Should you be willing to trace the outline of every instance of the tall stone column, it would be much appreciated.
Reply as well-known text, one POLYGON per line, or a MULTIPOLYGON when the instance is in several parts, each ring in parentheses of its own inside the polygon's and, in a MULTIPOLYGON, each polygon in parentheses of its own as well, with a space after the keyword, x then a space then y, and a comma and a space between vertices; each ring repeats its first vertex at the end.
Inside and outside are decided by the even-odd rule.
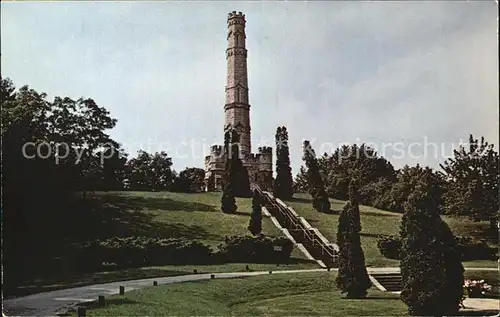
POLYGON ((227 24, 228 26, 228 33, 227 35, 228 47, 226 51, 227 67, 227 74, 226 97, 224 109, 225 111, 225 130, 230 127, 236 129, 240 137, 240 152, 243 159, 251 153, 250 116, 250 107, 248 93, 247 64, 247 52, 245 43, 246 39, 245 30, 245 15, 240 12, 234 11, 228 14, 227 24))

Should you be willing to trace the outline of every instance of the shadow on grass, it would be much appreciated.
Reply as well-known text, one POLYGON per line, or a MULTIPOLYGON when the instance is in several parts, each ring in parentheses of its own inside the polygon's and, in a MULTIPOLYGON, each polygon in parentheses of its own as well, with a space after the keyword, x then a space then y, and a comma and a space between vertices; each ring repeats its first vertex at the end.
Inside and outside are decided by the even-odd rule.
POLYGON ((403 214, 394 213, 394 214, 378 212, 370 211, 361 211, 361 215, 373 216, 382 217, 399 217, 403 214))
POLYGON ((312 199, 310 198, 297 198, 293 197, 293 198, 284 201, 285 203, 288 202, 307 203, 312 203, 312 199))
POLYGON ((230 215, 245 216, 250 217, 250 215, 251 214, 238 211, 234 211, 236 212, 228 213, 228 215, 230 215))
POLYGON ((368 233, 364 233, 363 232, 359 233, 360 236, 376 238, 382 238, 388 236, 386 235, 380 234, 368 233))
POLYGON ((3 291, 8 295, 16 293, 19 285, 26 285, 26 281, 32 280, 36 277, 48 279, 52 276, 62 276, 66 274, 84 273, 78 268, 67 267, 63 263, 55 265, 54 259, 70 259, 75 246, 85 242, 116 237, 142 236, 168 238, 179 238, 207 240, 215 238, 208 233, 205 226, 162 222, 155 219, 155 215, 141 211, 145 209, 165 208, 165 210, 204 211, 216 210, 213 206, 192 202, 173 201, 170 199, 133 197, 104 195, 91 197, 84 199, 80 197, 59 201, 47 206, 34 203, 28 207, 35 216, 25 217, 30 223, 25 222, 21 228, 20 224, 10 224, 8 239, 4 240, 4 255, 8 260, 4 262, 4 276, 8 277, 3 281, 9 291, 3 291), (29 234, 20 235, 13 232, 16 226, 29 234), (47 217, 36 216, 43 214, 47 217))
POLYGON ((132 210, 136 211, 144 209, 170 211, 182 211, 191 212, 195 211, 210 212, 217 212, 218 210, 215 206, 197 202, 183 201, 177 201, 169 198, 155 197, 144 197, 122 196, 110 196, 106 195, 101 197, 104 203, 108 203, 112 205, 124 208, 128 210, 132 210))
POLYGON ((188 271, 176 271, 156 269, 148 269, 134 268, 132 269, 124 269, 113 271, 90 273, 81 274, 75 273, 66 275, 62 275, 54 277, 49 277, 26 281, 21 285, 11 289, 7 289, 7 298, 22 296, 44 292, 53 291, 57 290, 111 282, 115 282, 158 277, 162 277, 184 275, 192 273, 188 271))
POLYGON ((161 209, 167 212, 175 210, 192 211, 214 211, 216 207, 212 206, 193 202, 174 201, 170 199, 156 198, 106 196, 102 196, 89 202, 86 209, 74 215, 78 220, 67 235, 77 241, 92 240, 98 238, 106 238, 118 236, 151 236, 169 238, 205 239, 210 238, 206 231, 202 226, 194 225, 190 226, 178 223, 166 223, 154 220, 155 215, 140 211, 146 209, 161 209))

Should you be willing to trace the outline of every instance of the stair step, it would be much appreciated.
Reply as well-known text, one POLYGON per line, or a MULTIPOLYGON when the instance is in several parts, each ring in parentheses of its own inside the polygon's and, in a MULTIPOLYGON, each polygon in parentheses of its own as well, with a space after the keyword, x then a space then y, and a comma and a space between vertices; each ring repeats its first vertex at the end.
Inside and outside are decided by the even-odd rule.
POLYGON ((371 276, 375 278, 387 291, 401 291, 403 287, 402 282, 402 277, 400 274, 394 273, 384 274, 381 273, 377 274, 371 274, 371 276))

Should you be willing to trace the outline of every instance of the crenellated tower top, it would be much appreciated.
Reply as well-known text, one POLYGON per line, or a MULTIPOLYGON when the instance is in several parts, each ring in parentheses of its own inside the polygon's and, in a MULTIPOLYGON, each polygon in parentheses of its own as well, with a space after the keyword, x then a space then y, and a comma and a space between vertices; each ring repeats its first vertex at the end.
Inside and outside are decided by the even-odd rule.
POLYGON ((242 18, 243 20, 245 19, 245 15, 241 12, 231 11, 233 12, 228 13, 228 20, 232 19, 233 18, 242 18))

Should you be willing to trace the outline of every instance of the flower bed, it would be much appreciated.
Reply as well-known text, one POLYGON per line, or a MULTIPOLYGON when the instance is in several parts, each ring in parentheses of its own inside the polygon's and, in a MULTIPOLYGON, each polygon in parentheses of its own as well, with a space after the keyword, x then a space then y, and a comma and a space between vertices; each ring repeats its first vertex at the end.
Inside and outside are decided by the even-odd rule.
POLYGON ((492 288, 492 286, 488 284, 483 280, 474 280, 466 279, 464 283, 464 295, 465 295, 470 298, 479 298, 483 297, 489 292, 491 292, 492 288))

